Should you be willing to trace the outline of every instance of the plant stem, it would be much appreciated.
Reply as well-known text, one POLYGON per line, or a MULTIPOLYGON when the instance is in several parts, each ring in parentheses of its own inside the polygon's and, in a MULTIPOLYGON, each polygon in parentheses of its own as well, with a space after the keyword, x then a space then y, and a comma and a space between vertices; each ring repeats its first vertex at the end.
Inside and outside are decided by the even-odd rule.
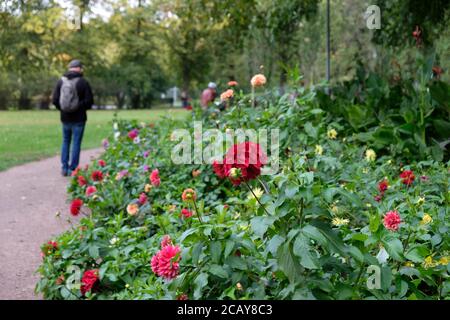
POLYGON ((251 97, 252 95, 252 106, 254 109, 255 105, 255 89, 252 85, 251 97))
POLYGON ((357 286, 360 279, 362 275, 364 268, 363 269, 364 265, 365 264, 361 264, 361 267, 356 280, 355 282, 355 286, 357 286))
POLYGON ((203 223, 200 211, 199 211, 197 206, 196 201, 194 198, 193 201, 194 207, 200 222, 201 222, 202 225, 203 223))
POLYGON ((304 201, 302 197, 300 201, 299 218, 299 224, 300 228, 302 226, 303 218, 304 201))
POLYGON ((263 204, 260 202, 258 198, 253 191, 249 185, 245 180, 244 183, 253 195, 256 200, 262 208, 263 208, 267 215, 270 215, 263 204))
POLYGON ((265 181, 262 181, 258 176, 257 179, 260 184, 261 184, 265 192, 265 193, 270 194, 271 194, 264 182, 265 181))

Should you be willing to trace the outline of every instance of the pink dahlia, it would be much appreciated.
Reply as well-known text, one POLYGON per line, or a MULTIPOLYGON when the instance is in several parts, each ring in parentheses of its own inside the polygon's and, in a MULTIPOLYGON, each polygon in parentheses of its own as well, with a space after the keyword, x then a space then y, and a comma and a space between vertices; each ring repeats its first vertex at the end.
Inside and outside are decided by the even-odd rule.
POLYGON ((128 133, 128 137, 132 140, 134 140, 139 134, 139 130, 135 129, 134 129, 129 132, 128 133))
POLYGON ((172 241, 170 236, 169 235, 165 235, 162 240, 161 243, 161 248, 163 248, 169 245, 172 245, 172 241))
POLYGON ((159 256, 158 267, 158 275, 164 278, 168 279, 172 279, 176 278, 179 272, 179 262, 180 258, 179 255, 180 251, 180 247, 171 245, 168 245, 161 249, 159 256))
POLYGON ((86 196, 88 197, 97 192, 97 190, 95 186, 88 186, 86 190, 86 196))
POLYGON ((390 211, 388 212, 387 212, 384 218, 384 222, 383 223, 386 228, 387 229, 391 231, 397 231, 401 222, 401 220, 400 216, 397 211, 390 211))
POLYGON ((159 175, 159 171, 160 170, 156 169, 152 171, 150 176, 150 180, 153 186, 158 187, 160 185, 161 181, 159 175))
POLYGON ((141 193, 139 197, 138 201, 140 205, 144 205, 147 201, 147 197, 145 193, 141 193))

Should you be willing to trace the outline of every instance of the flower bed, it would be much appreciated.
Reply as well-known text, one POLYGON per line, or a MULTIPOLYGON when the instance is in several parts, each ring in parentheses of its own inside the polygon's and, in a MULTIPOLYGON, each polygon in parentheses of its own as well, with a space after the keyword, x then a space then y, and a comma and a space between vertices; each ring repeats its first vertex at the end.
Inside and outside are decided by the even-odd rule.
POLYGON ((43 246, 43 262, 39 270, 42 277, 35 289, 49 299, 411 299, 446 298, 450 289, 449 272, 449 227, 448 208, 450 202, 448 164, 431 161, 408 163, 403 159, 393 158, 383 150, 374 150, 347 136, 347 124, 318 108, 313 92, 298 97, 294 103, 283 98, 273 101, 259 97, 256 109, 250 106, 255 102, 235 93, 227 111, 202 112, 195 109, 193 115, 206 128, 254 128, 280 128, 280 170, 274 175, 259 175, 266 160, 255 143, 243 145, 246 156, 260 158, 256 165, 227 165, 227 154, 223 165, 174 165, 171 159, 172 148, 177 144, 172 135, 174 128, 185 128, 191 132, 192 119, 185 121, 166 120, 154 125, 120 122, 101 159, 75 172, 69 190, 72 200, 67 215, 86 215, 72 229, 43 246))

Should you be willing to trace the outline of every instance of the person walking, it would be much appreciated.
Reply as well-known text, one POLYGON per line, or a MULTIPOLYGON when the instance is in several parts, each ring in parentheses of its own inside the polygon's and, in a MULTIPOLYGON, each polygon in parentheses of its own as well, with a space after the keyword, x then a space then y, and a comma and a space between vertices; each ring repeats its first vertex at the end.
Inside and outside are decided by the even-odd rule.
POLYGON ((210 82, 208 85, 208 89, 207 87, 202 93, 201 96, 200 103, 203 109, 207 109, 210 103, 214 102, 214 101, 217 96, 217 86, 214 82, 210 82))
POLYGON ((86 110, 91 109, 94 102, 91 88, 89 82, 83 78, 83 64, 78 60, 73 60, 69 63, 68 70, 57 83, 53 93, 53 103, 60 112, 60 117, 62 124, 63 138, 61 154, 61 160, 62 168, 61 175, 68 176, 77 168, 79 164, 81 145, 87 118, 86 110), (69 163, 69 158, 71 143, 72 145, 72 151, 69 163))

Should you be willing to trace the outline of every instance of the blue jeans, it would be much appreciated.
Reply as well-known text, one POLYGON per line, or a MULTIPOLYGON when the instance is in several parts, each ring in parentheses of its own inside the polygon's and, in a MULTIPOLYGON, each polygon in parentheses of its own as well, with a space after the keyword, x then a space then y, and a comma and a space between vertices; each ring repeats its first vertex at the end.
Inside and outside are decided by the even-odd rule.
POLYGON ((61 156, 62 170, 67 173, 70 170, 74 170, 78 167, 79 163, 81 144, 83 136, 85 126, 85 122, 78 122, 72 123, 66 122, 68 123, 63 123, 63 140, 61 156), (71 156, 71 160, 69 165, 69 158, 70 148, 71 142, 73 142, 71 156))

